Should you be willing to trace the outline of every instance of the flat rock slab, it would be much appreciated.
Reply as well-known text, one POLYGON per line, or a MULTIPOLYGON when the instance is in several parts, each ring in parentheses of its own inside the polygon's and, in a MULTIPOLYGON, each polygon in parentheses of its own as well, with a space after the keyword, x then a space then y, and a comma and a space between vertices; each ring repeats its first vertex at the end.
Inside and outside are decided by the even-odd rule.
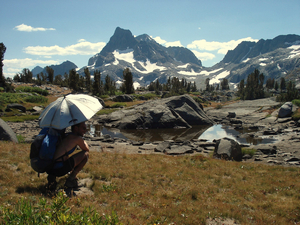
POLYGON ((156 145, 150 144, 145 144, 141 146, 140 145, 139 149, 144 150, 154 150, 156 147, 156 145))
POLYGON ((170 155, 179 155, 183 154, 192 153, 194 152, 191 147, 187 146, 171 146, 171 148, 169 149, 165 149, 164 153, 170 155))
POLYGON ((241 116, 254 113, 255 112, 262 109, 262 108, 267 109, 265 108, 276 106, 280 104, 271 98, 264 98, 266 99, 249 100, 241 101, 227 105, 224 106, 220 109, 209 108, 205 109, 206 113, 208 111, 210 112, 207 114, 212 113, 223 114, 227 116, 229 112, 235 112, 237 116, 241 116))
POLYGON ((64 190, 68 197, 70 197, 77 196, 75 197, 82 196, 90 196, 94 195, 94 192, 89 188, 92 186, 93 182, 94 181, 90 178, 86 178, 84 179, 80 179, 78 183, 79 187, 75 188, 68 188, 64 189, 64 190))

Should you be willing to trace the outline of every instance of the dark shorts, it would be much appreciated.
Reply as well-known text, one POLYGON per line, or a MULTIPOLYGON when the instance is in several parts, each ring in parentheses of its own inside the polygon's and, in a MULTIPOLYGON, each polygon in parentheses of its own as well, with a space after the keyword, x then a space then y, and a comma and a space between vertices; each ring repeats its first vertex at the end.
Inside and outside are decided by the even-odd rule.
POLYGON ((73 157, 69 158, 65 161, 61 162, 56 162, 54 166, 54 168, 47 172, 48 174, 53 175, 58 177, 66 175, 66 174, 74 169, 74 167, 75 163, 73 157))

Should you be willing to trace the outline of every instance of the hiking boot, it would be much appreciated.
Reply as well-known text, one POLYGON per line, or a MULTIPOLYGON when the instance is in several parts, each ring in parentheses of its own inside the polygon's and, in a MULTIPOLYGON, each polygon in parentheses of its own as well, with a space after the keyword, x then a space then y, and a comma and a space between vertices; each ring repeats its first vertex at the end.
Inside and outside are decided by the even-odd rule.
POLYGON ((48 182, 47 187, 50 191, 52 191, 56 190, 56 186, 57 184, 56 180, 56 176, 52 175, 49 174, 47 178, 48 182))
POLYGON ((78 187, 78 178, 73 179, 67 178, 65 184, 65 186, 69 188, 73 188, 78 187))

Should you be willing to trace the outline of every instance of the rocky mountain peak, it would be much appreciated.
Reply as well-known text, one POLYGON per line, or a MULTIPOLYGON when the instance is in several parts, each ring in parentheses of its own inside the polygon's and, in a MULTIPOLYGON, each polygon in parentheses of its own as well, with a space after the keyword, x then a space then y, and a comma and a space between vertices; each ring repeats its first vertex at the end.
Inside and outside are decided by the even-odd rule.
POLYGON ((258 56, 264 54, 274 51, 277 49, 282 48, 286 48, 297 43, 300 44, 300 36, 298 35, 290 34, 288 35, 280 35, 276 37, 273 39, 266 39, 268 40, 261 39, 257 42, 252 42, 246 41, 242 42, 233 50, 229 50, 222 61, 224 63, 233 63, 237 64, 248 58, 253 58, 258 56))
POLYGON ((137 41, 132 34, 130 30, 126 30, 119 27, 117 27, 113 35, 110 39, 106 46, 104 47, 100 53, 100 55, 106 56, 108 53, 112 52, 117 49, 120 50, 125 50, 128 48, 133 49, 138 42, 137 41))
POLYGON ((148 35, 147 34, 143 34, 141 35, 140 35, 134 38, 138 41, 153 42, 155 42, 155 40, 148 35))

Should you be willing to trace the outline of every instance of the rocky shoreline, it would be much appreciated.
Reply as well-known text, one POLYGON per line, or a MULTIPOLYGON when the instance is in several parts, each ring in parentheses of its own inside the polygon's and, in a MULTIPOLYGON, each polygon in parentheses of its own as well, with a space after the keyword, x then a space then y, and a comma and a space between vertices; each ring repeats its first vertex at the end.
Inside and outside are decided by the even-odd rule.
MULTIPOLYGON (((243 147, 257 150, 253 156, 249 155, 244 155, 242 160, 245 161, 272 165, 293 166, 300 166, 300 156, 299 147, 300 137, 299 133, 300 129, 298 122, 293 121, 290 117, 277 119, 278 109, 269 114, 268 109, 274 109, 279 103, 269 99, 259 99, 261 100, 242 101, 224 106, 220 109, 210 108, 204 108, 205 114, 218 124, 229 125, 238 129, 248 129, 253 131, 242 135, 246 138, 249 137, 261 138, 274 137, 279 141, 271 144, 243 145, 243 147)), ((144 142, 127 140, 119 138, 113 138, 109 135, 105 135, 100 137, 94 137, 90 135, 85 135, 91 151, 133 154, 163 154, 176 156, 190 154, 188 155, 200 154, 207 157, 212 156, 216 145, 216 141, 210 142, 206 140, 194 139, 190 141, 177 141, 169 140, 153 142, 144 142)), ((7 123, 15 133, 24 137, 26 142, 30 143, 40 130, 37 121, 28 121, 20 123, 15 123, 9 122, 7 123)), ((87 123, 92 124, 98 124, 99 117, 95 116, 87 123)))

